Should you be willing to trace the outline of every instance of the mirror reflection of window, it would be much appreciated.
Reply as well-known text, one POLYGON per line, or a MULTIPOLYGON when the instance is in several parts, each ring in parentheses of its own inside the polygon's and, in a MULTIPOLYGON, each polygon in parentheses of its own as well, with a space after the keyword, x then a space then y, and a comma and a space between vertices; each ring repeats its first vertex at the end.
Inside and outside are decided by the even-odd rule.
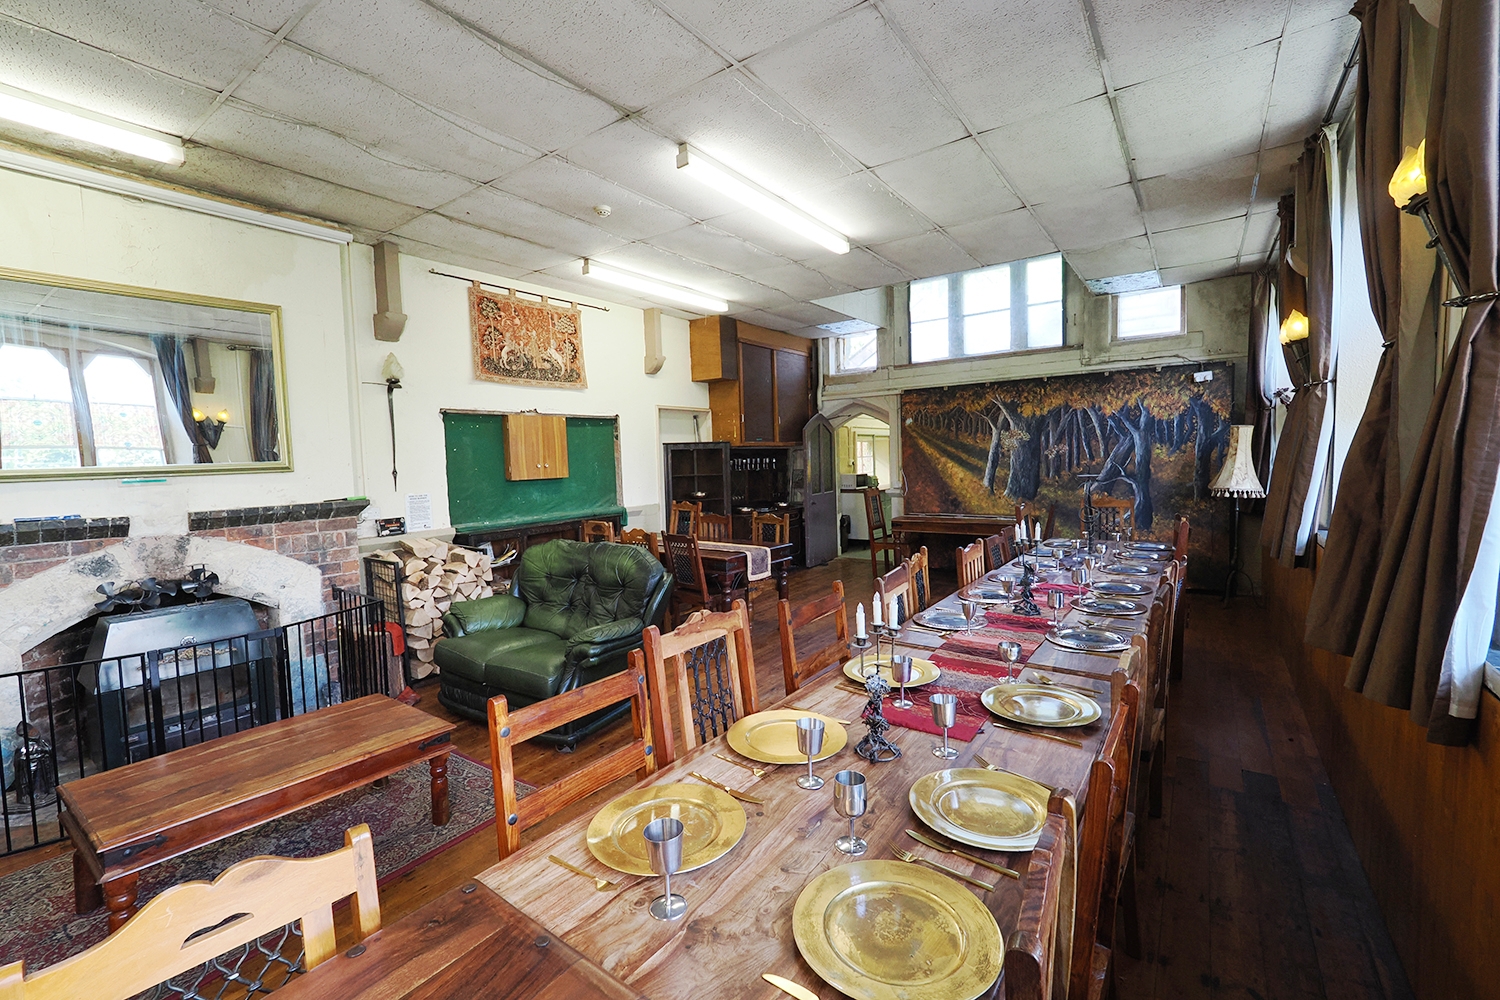
POLYGON ((66 363, 46 348, 0 344, 0 467, 26 469, 71 468, 81 465, 78 434, 75 424, 70 377, 66 363))
POLYGON ((100 354, 93 357, 84 369, 84 379, 89 407, 96 466, 138 466, 166 464, 165 446, 159 419, 152 376, 147 365, 138 359, 115 355, 100 354))

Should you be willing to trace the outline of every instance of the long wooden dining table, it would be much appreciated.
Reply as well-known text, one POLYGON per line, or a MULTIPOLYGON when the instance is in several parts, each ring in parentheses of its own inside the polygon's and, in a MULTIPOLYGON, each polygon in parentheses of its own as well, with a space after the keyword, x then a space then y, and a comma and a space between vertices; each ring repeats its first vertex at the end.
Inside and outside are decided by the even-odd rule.
MULTIPOLYGON (((908 803, 908 789, 923 775, 942 768, 976 766, 975 756, 1056 789, 1073 790, 1081 809, 1085 778, 1110 721, 1109 678, 1118 657, 1074 652, 1044 641, 1025 665, 1070 674, 1066 684, 1094 690, 1105 715, 1094 724, 1065 732, 1083 742, 1080 748, 989 720, 970 743, 954 741, 959 757, 947 762, 930 753, 941 737, 893 726, 886 735, 903 749, 899 760, 874 764, 853 752, 865 727, 851 724, 846 749, 814 767, 828 782, 822 790, 805 791, 794 782, 805 765, 765 766, 764 778, 714 755, 730 752, 723 736, 713 739, 647 778, 643 786, 696 781, 693 771, 764 800, 762 805, 746 804, 747 828, 739 843, 711 865, 673 877, 673 890, 687 899, 687 916, 671 923, 650 918, 646 907, 662 890, 661 879, 612 872, 592 856, 586 843, 589 815, 561 825, 479 875, 478 879, 584 956, 639 993, 657 1000, 781 996, 759 977, 777 973, 828 997, 831 990, 802 958, 793 937, 792 914, 798 896, 813 877, 853 859, 835 850, 834 840, 849 828, 833 807, 833 774, 847 768, 866 774, 869 808, 856 825, 869 850, 860 860, 893 858, 898 847, 995 885, 991 892, 968 887, 996 918, 1003 942, 1016 926, 1023 882, 918 844, 905 831, 927 832, 908 803), (605 892, 547 860, 551 854, 617 882, 618 888, 605 892)), ((775 706, 810 711, 841 720, 858 720, 866 695, 838 669, 830 669, 775 706)), ((898 637, 897 646, 916 656, 941 644, 943 635, 910 626, 898 637)), ((1024 874, 1030 854, 964 849, 1024 874)), ((1145 629, 1145 616, 1116 622, 1127 633, 1145 629)), ((1161 571, 1139 581, 1155 586, 1161 571)), ((957 594, 939 603, 956 608, 957 594)))

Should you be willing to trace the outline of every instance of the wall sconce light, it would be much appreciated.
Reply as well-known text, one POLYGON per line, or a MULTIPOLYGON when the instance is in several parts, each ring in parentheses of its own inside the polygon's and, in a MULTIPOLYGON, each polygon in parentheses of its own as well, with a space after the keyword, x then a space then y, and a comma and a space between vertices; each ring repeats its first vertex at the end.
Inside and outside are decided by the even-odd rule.
POLYGON ((1307 317, 1297 309, 1293 309, 1283 321, 1280 328, 1280 342, 1285 345, 1308 338, 1310 331, 1307 317))
POLYGON ((1388 186, 1388 192, 1399 209, 1421 219, 1429 238, 1427 248, 1435 249, 1441 263, 1452 279, 1459 292, 1459 297, 1442 302, 1442 306, 1462 308, 1474 302, 1496 298, 1495 293, 1470 297, 1465 283, 1458 275, 1439 239, 1431 217, 1427 178, 1425 174, 1425 138, 1416 148, 1406 147, 1404 156, 1398 165, 1388 186))
POLYGON ((224 426, 229 422, 230 415, 227 409, 222 409, 213 417, 208 416, 195 407, 191 414, 205 442, 209 448, 217 448, 221 438, 224 426))
POLYGON ((388 411, 391 433, 393 491, 396 487, 398 475, 396 453, 396 428, 394 414, 394 391, 402 387, 401 380, 404 376, 404 368, 393 353, 389 353, 384 360, 381 371, 381 377, 386 387, 388 402, 388 411))

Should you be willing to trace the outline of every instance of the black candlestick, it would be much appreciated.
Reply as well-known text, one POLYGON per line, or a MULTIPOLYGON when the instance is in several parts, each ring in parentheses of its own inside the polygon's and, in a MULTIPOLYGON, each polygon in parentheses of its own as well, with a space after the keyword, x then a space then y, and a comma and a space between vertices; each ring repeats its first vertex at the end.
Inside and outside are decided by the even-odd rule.
POLYGON ((867 703, 861 714, 861 719, 869 731, 856 747, 855 752, 863 758, 878 763, 889 762, 902 756, 902 750, 883 735, 889 730, 890 724, 883 715, 883 700, 891 688, 880 675, 878 670, 864 680, 868 698, 867 703))
POLYGON ((1041 614, 1040 608, 1034 601, 1031 589, 1035 574, 1031 566, 1021 560, 1021 576, 1017 584, 1016 593, 1011 609, 1014 614, 1031 617, 1035 617, 1041 614))

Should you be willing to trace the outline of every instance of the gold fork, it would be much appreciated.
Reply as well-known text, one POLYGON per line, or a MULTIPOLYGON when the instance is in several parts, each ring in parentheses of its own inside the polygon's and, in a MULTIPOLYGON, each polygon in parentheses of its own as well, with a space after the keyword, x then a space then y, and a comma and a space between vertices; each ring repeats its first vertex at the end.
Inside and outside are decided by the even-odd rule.
POLYGON ((569 862, 554 855, 549 855, 547 859, 573 873, 593 880, 597 891, 610 891, 618 888, 617 884, 595 875, 569 862))
POLYGON ((765 777, 768 772, 764 768, 756 767, 743 763, 722 753, 714 753, 715 757, 750 771, 757 778, 765 777))
POLYGON ((974 759, 981 767, 993 771, 1015 775, 1026 779, 1054 791, 1052 787, 1027 776, 999 767, 986 760, 983 756, 976 753, 974 759))
POLYGON ((964 874, 954 869, 936 862, 923 858, 903 849, 894 848, 894 853, 900 860, 910 863, 922 863, 989 892, 994 889, 994 885, 964 874))

